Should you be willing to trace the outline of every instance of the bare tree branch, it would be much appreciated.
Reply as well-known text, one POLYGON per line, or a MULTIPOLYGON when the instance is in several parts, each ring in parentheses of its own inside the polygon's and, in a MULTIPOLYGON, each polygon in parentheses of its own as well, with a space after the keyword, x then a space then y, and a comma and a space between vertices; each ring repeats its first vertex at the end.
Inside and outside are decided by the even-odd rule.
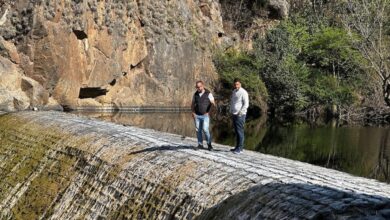
POLYGON ((355 42, 357 47, 365 58, 368 60, 371 65, 372 70, 382 79, 383 97, 387 105, 390 106, 390 73, 389 69, 390 61, 389 57, 390 55, 390 44, 389 46, 390 37, 385 34, 384 29, 385 22, 387 22, 389 18, 388 17, 390 13, 390 0, 348 0, 346 4, 347 13, 345 15, 343 21, 350 35, 358 34, 361 38, 355 42))

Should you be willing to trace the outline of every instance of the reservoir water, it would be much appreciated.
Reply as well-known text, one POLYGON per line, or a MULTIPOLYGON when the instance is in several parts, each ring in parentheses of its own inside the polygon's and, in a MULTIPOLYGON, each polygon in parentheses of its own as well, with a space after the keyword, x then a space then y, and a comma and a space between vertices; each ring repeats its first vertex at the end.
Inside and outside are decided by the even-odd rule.
MULTIPOLYGON (((310 123, 306 121, 298 120, 287 123, 281 123, 267 120, 263 117, 256 119, 248 119, 246 125, 246 131, 245 149, 301 161, 349 173, 353 175, 376 179, 380 181, 390 183, 390 127, 382 126, 343 125, 335 121, 318 123, 310 123)), ((164 132, 172 133, 195 138, 194 124, 190 113, 134 113, 118 112, 114 113, 98 112, 77 112, 73 113, 120 124, 152 129, 164 132)), ((230 118, 221 116, 214 116, 211 123, 211 130, 214 142, 234 146, 235 138, 230 118)))

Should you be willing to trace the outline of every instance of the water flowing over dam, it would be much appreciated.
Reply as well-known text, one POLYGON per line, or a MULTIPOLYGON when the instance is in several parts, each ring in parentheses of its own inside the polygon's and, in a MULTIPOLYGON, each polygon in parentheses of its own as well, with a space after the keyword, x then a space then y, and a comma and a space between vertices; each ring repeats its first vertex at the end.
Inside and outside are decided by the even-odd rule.
POLYGON ((227 146, 215 145, 216 151, 197 150, 195 139, 181 136, 100 121, 58 112, 21 112, 0 115, 0 219, 294 219, 332 219, 365 218, 390 219, 390 185, 373 180, 353 176, 340 172, 304 163, 248 151, 238 155, 232 154, 227 146))

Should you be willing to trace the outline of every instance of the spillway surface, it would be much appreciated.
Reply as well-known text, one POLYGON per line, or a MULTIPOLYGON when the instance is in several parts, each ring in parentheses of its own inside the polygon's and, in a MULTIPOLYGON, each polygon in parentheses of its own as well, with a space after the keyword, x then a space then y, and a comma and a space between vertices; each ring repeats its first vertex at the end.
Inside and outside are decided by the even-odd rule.
POLYGON ((390 219, 390 185, 373 180, 353 176, 340 172, 304 163, 248 151, 238 155, 231 154, 228 146, 215 145, 216 151, 197 150, 195 139, 151 130, 120 125, 57 112, 21 112, 0 115, 0 219, 294 219, 330 219, 367 218, 390 219))

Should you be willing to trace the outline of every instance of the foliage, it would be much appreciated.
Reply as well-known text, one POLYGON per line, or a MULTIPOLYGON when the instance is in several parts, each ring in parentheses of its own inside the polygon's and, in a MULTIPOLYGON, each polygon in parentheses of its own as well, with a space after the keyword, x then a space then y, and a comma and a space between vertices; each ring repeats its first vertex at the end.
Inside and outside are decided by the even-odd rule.
MULTIPOLYGON (((230 83, 234 77, 240 76, 256 94, 268 95, 267 102, 271 110, 276 113, 290 113, 304 111, 319 107, 329 108, 348 106, 360 106, 365 99, 371 99, 363 96, 369 94, 373 94, 372 82, 372 74, 368 68, 372 63, 355 43, 364 41, 364 35, 351 29, 345 29, 344 18, 345 11, 337 1, 314 1, 310 8, 305 1, 298 1, 292 4, 290 17, 266 33, 265 37, 255 40, 253 50, 245 52, 234 52, 230 51, 218 55, 216 59, 216 66, 222 80, 230 83)), ((384 21, 387 25, 390 20, 388 15, 384 21)), ((384 27, 384 34, 390 29, 384 27)), ((379 52, 385 51, 382 47, 379 52)))
POLYGON ((304 83, 308 75, 308 70, 297 58, 300 42, 292 40, 287 26, 282 25, 268 33, 265 39, 258 42, 255 49, 256 59, 262 64, 262 68, 259 73, 266 84, 268 91, 270 95, 269 102, 271 109, 284 112, 288 111, 292 111, 303 108, 308 104, 304 93, 306 85, 304 83))
POLYGON ((270 96, 269 103, 272 109, 277 112, 303 111, 310 108, 318 106, 329 107, 333 105, 350 105, 359 103, 358 97, 361 89, 364 70, 362 66, 365 62, 358 50, 354 48, 352 37, 345 30, 337 26, 327 26, 328 22, 318 22, 318 26, 314 26, 312 22, 305 17, 301 17, 295 16, 294 18, 283 22, 272 30, 268 32, 265 38, 258 41, 255 49, 256 59, 262 63, 263 67, 260 73, 267 87, 270 96))
POLYGON ((359 65, 363 60, 358 50, 355 49, 350 36, 348 34, 344 29, 335 27, 326 27, 318 32, 313 34, 306 47, 304 53, 306 57, 306 62, 316 65, 319 68, 326 72, 332 73, 334 77, 340 78, 347 78, 354 74, 358 74, 354 71, 359 69, 359 65))
POLYGON ((332 76, 321 75, 317 77, 316 76, 313 84, 312 89, 308 91, 308 94, 311 98, 312 103, 315 103, 329 105, 347 105, 353 103, 357 101, 357 96, 352 88, 346 85, 340 87, 338 80, 332 76))
POLYGON ((268 95, 267 90, 264 83, 261 79, 258 73, 259 71, 259 64, 254 57, 248 54, 233 50, 231 50, 225 53, 218 53, 215 57, 214 62, 218 72, 223 89, 222 94, 225 98, 229 97, 232 89, 233 81, 236 78, 240 78, 242 82, 243 87, 248 91, 250 98, 251 103, 260 107, 264 107, 262 102, 267 100, 268 95))
POLYGON ((357 33, 360 37, 359 40, 355 40, 355 44, 364 58, 366 59, 369 64, 368 66, 371 70, 379 79, 378 84, 382 85, 382 98, 388 107, 390 107, 390 46, 390 38, 388 25, 390 20, 390 0, 373 0, 369 1, 361 0, 347 0, 341 5, 345 12, 342 21, 344 26, 351 36, 357 33))
POLYGON ((309 26, 308 21, 305 17, 295 17, 294 20, 283 21, 276 27, 268 32, 264 38, 257 41, 253 51, 247 53, 231 51, 219 55, 215 60, 216 66, 223 82, 229 87, 234 77, 242 78, 247 87, 252 91, 254 96, 259 95, 268 96, 268 102, 270 109, 276 113, 290 113, 304 110, 319 106, 330 107, 334 105, 350 105, 358 103, 359 94, 362 89, 363 70, 362 65, 364 60, 359 52, 355 49, 350 36, 345 30, 339 27, 324 26, 322 21, 318 27, 309 26))

